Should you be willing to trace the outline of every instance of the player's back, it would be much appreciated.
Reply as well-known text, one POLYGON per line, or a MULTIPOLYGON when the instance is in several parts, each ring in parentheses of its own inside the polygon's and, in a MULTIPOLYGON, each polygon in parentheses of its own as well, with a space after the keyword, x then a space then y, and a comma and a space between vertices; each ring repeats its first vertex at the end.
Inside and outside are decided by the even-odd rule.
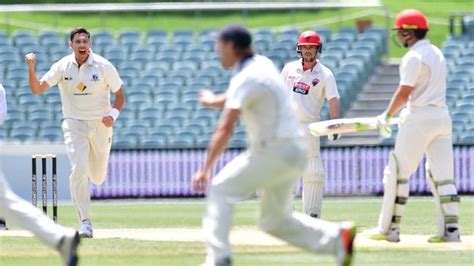
POLYGON ((240 108, 249 140, 251 145, 266 142, 300 137, 302 133, 300 128, 296 120, 295 113, 288 99, 286 90, 277 70, 273 64, 268 58, 256 55, 245 60, 235 71, 238 71, 232 79, 228 92, 228 102, 227 107, 232 107, 234 101, 241 101, 240 108))
POLYGON ((402 59, 402 69, 404 64, 407 65, 406 69, 400 71, 410 72, 417 71, 410 68, 410 61, 415 60, 420 60, 420 66, 417 79, 413 85, 415 89, 410 97, 408 104, 409 107, 424 107, 433 106, 447 108, 445 103, 446 87, 447 67, 445 58, 440 49, 432 44, 427 40, 419 40, 412 48, 402 59))

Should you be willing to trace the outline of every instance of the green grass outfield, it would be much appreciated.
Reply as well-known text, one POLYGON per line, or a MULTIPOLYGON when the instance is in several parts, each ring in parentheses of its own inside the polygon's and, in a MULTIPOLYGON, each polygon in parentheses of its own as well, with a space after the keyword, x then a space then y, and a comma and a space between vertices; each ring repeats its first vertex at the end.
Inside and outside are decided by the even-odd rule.
MULTIPOLYGON (((156 228, 199 228, 204 205, 202 200, 143 200, 132 201, 95 201, 92 211, 92 218, 95 229, 156 228)), ((168 265, 172 266, 189 265, 198 265, 203 261, 205 253, 203 242, 179 242, 145 241, 114 238, 116 239, 98 239, 84 240, 80 248, 81 265, 135 265, 168 265)), ((443 250, 423 249, 373 248, 363 247, 357 249, 355 265, 473 265, 474 261, 473 247, 469 250, 443 250)), ((315 255, 287 246, 266 246, 234 245, 234 260, 236 265, 334 265, 334 260, 331 256, 315 255)), ((323 218, 332 221, 354 220, 360 231, 375 227, 382 198, 328 198, 324 200, 323 218)), ((27 237, 0 237, 0 266, 19 265, 59 265, 59 258, 55 252, 42 245, 36 239, 27 237)), ((431 235, 436 232, 433 200, 429 197, 412 197, 407 204, 405 214, 402 220, 402 242, 404 234, 431 235)), ((238 228, 254 228, 258 205, 254 200, 237 205, 234 217, 234 226, 238 228)), ((466 235, 474 235, 474 197, 464 196, 461 205, 461 234, 466 235)), ((71 206, 59 206, 60 224, 76 226, 75 209, 71 206)), ((301 209, 301 202, 297 200, 297 209, 301 209)), ((394 245, 403 246, 403 242, 394 245)), ((20 228, 10 226, 14 230, 20 228)))
MULTIPOLYGON (((92 29, 107 28, 115 30, 126 28, 134 28, 145 31, 150 28, 160 28, 170 31, 178 29, 193 29, 197 30, 220 27, 229 23, 242 23, 252 28, 261 27, 272 27, 298 25, 302 23, 319 21, 330 18, 336 19, 343 18, 349 14, 366 10, 359 8, 351 8, 347 9, 338 9, 314 11, 255 12, 205 12, 197 16, 193 13, 156 13, 150 17, 145 13, 109 13, 104 17, 97 13, 82 14, 78 13, 13 13, 6 15, 0 12, 0 30, 15 30, 33 27, 40 29, 47 29, 51 28, 65 31, 77 26, 84 26, 92 29), (6 21, 13 25, 7 26, 6 21)), ((462 11, 474 11, 474 6, 471 0, 456 0, 448 1, 422 0, 416 1, 382 0, 393 14, 405 8, 417 8, 424 12, 428 17, 444 23, 448 22, 449 15, 453 12, 462 11)), ((437 45, 441 45, 446 38, 449 26, 432 23, 428 37, 437 45)), ((321 26, 330 28, 335 31, 342 26, 355 27, 355 19, 340 21, 321 26)), ((390 52, 389 57, 400 57, 407 51, 396 46, 390 41, 390 52)), ((370 16, 376 26, 385 26, 385 16, 370 16)), ((105 2, 88 0, 80 2, 105 2)), ((73 2, 71 1, 51 1, 47 2, 73 2)), ((23 2, 14 0, 15 3, 23 2)), ((389 23, 394 23, 392 18, 389 23)), ((28 2, 39 2, 37 1, 24 1, 28 2)), ((124 2, 134 2, 132 1, 120 1, 124 2)))

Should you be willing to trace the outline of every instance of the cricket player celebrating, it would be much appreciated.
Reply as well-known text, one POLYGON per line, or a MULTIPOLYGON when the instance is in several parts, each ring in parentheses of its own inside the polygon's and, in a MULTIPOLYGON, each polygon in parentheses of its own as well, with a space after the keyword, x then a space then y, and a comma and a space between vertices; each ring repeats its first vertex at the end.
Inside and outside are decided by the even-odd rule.
POLYGON ((96 185, 100 185, 105 181, 110 150, 112 142, 112 127, 124 105, 125 97, 121 88, 123 83, 113 65, 101 56, 92 53, 91 46, 90 33, 85 28, 77 28, 70 32, 70 47, 74 53, 56 62, 46 74, 39 81, 36 75, 35 68, 35 54, 26 54, 26 59, 29 69, 29 81, 32 92, 39 95, 52 86, 58 84, 62 102, 64 120, 62 126, 67 151, 72 167, 72 172, 70 176, 70 187, 73 200, 78 210, 81 226, 80 237, 93 237, 93 232, 90 220, 90 201, 89 180, 96 185), (110 101, 110 92, 115 93, 115 101, 112 108, 110 101))
POLYGON ((195 190, 204 192, 211 177, 211 170, 226 147, 238 118, 242 116, 250 142, 248 150, 229 163, 211 182, 207 197, 207 210, 202 224, 207 238, 207 256, 205 265, 220 266, 231 265, 231 252, 229 242, 229 233, 231 225, 233 205, 238 201, 247 199, 258 190, 261 202, 260 227, 268 233, 286 241, 291 244, 311 251, 335 255, 340 265, 349 265, 351 260, 352 244, 355 234, 355 227, 348 222, 341 225, 312 218, 306 215, 292 211, 292 191, 298 176, 304 168, 306 160, 306 151, 301 130, 295 118, 283 83, 276 68, 270 60, 262 56, 254 55, 251 45, 251 35, 246 28, 236 25, 229 25, 220 33, 217 48, 221 58, 222 65, 226 68, 234 68, 234 74, 226 94, 216 95, 209 91, 203 91, 200 96, 200 100, 204 106, 224 109, 208 149, 207 159, 202 169, 195 174, 193 184, 195 190))
MULTIPOLYGON (((335 119, 339 118, 339 105, 338 101, 339 97, 334 76, 331 70, 323 65, 318 59, 318 55, 322 50, 322 45, 320 37, 315 31, 305 31, 299 36, 297 44, 297 51, 301 56, 301 60, 297 60, 286 64, 282 70, 281 75, 290 94, 290 97, 296 109, 297 118, 304 129, 308 129, 309 124, 320 121, 320 111, 325 99, 328 101, 330 118, 335 119)), ((315 137, 310 134, 309 130, 305 130, 305 139, 309 150, 307 167, 303 173, 303 193, 302 193, 304 213, 316 218, 320 218, 321 214, 321 207, 324 190, 324 170, 320 154, 320 148, 319 137, 315 137)), ((332 141, 338 140, 339 134, 327 136, 332 141)))
POLYGON ((427 158, 427 178, 436 201, 436 208, 438 223, 438 232, 437 236, 430 238, 428 242, 455 242, 460 241, 458 222, 458 205, 460 200, 454 181, 452 139, 452 123, 445 100, 447 67, 445 58, 440 50, 424 38, 429 28, 426 17, 419 11, 412 9, 402 11, 396 18, 395 26, 399 40, 405 47, 410 49, 402 59, 400 67, 400 84, 391 101, 386 111, 378 117, 381 134, 386 136, 391 134, 388 122, 406 103, 407 105, 400 115, 400 128, 398 133, 394 150, 391 154, 384 173, 384 198, 377 229, 371 236, 375 239, 399 242, 400 222, 404 206, 409 194, 408 178, 414 173, 424 154, 427 158))
MULTIPOLYGON (((1 174, 0 168, 0 218, 9 220, 32 232, 45 244, 59 251, 62 257, 64 266, 74 266, 78 264, 77 248, 80 241, 78 233, 74 230, 65 228, 57 224, 32 205, 19 197, 11 190, 1 174)), ((0 127, 6 118, 7 107, 6 103, 5 90, 0 83, 0 127)))

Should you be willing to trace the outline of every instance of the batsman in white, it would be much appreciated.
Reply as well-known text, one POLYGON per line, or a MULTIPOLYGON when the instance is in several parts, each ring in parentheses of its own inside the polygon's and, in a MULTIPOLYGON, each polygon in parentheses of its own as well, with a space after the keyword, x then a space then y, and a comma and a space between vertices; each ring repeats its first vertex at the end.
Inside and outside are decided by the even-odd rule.
POLYGON ((251 47, 251 35, 247 29, 238 25, 228 25, 220 33, 217 47, 223 67, 235 69, 226 94, 216 95, 209 91, 203 91, 200 96, 200 100, 205 107, 223 108, 222 114, 208 148, 208 156, 202 169, 195 174, 193 184, 195 190, 200 191, 206 190, 208 182, 211 182, 207 197, 207 208, 203 221, 203 227, 207 240, 207 257, 204 265, 221 266, 231 265, 231 250, 229 242, 229 233, 231 225, 233 205, 237 202, 249 198, 258 190, 261 203, 259 226, 262 230, 291 244, 310 251, 336 255, 339 265, 349 265, 351 260, 352 244, 355 234, 355 228, 351 223, 337 224, 313 218, 304 214, 293 212, 292 203, 292 194, 293 188, 306 163, 306 145, 302 138, 303 134, 288 100, 286 91, 277 69, 267 57, 255 55, 251 47), (225 149, 232 135, 236 122, 242 116, 250 143, 247 150, 228 164, 210 181, 213 167, 221 154, 225 149))
POLYGON ((108 162, 112 141, 112 127, 124 105, 125 97, 122 88, 123 83, 113 65, 107 60, 91 51, 92 44, 89 32, 83 28, 77 28, 71 31, 69 45, 73 52, 52 65, 51 69, 38 81, 35 70, 36 54, 27 54, 26 59, 29 69, 29 81, 31 89, 34 94, 40 95, 49 88, 58 84, 61 97, 64 120, 62 126, 68 155, 72 168, 72 172, 69 178, 72 198, 77 208, 81 225, 80 236, 89 238, 93 237, 92 225, 90 221, 90 200, 89 181, 98 186, 106 180, 108 162), (115 94, 115 100, 112 108, 110 98, 111 92, 115 94))
MULTIPOLYGON (((62 257, 63 265, 68 266, 75 266, 78 262, 77 250, 80 240, 77 231, 60 226, 46 216, 38 209, 15 194, 9 187, 6 181, 2 176, 0 167, 0 218, 10 221, 30 231, 40 239, 45 244, 59 251, 62 257)), ((0 83, 0 127, 6 118, 7 111, 6 96, 4 87, 0 83)))
POLYGON ((429 242, 445 242, 460 241, 458 221, 458 206, 460 199, 458 195, 454 180, 452 140, 452 123, 445 100, 447 68, 445 58, 440 50, 424 38, 428 30, 428 23, 426 17, 420 12, 413 9, 403 11, 397 16, 395 26, 399 40, 405 47, 410 49, 402 59, 400 67, 400 83, 386 111, 378 117, 382 135, 390 135, 391 131, 387 125, 389 120, 406 104, 406 108, 400 113, 400 127, 396 140, 395 149, 391 154, 384 173, 384 195, 382 209, 380 214, 377 228, 371 237, 375 239, 399 242, 400 222, 404 206, 409 194, 409 178, 416 170, 425 153, 427 158, 426 168, 428 181, 436 203, 436 210, 438 222, 438 232, 436 236, 429 239, 429 242))
MULTIPOLYGON (((309 124, 320 121, 321 119, 320 111, 325 99, 328 101, 330 118, 335 119, 339 118, 339 96, 334 76, 331 70, 325 66, 319 61, 318 56, 322 51, 322 44, 321 39, 318 33, 313 31, 304 31, 299 37, 296 47, 301 59, 287 63, 282 70, 281 75, 296 109, 297 119, 303 128, 307 129, 309 124)), ((307 165, 302 177, 303 181, 303 191, 302 195, 304 212, 312 217, 321 218, 321 208, 324 189, 324 169, 320 154, 320 142, 319 137, 314 137, 306 129, 304 138, 309 149, 307 165)), ((340 135, 336 134, 328 136, 329 140, 334 141, 338 139, 340 135)))

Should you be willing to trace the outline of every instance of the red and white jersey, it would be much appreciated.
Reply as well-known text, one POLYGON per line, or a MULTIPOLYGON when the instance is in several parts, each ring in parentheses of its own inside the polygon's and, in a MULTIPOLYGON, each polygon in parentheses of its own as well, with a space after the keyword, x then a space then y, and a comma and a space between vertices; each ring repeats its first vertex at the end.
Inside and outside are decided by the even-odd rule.
POLYGON ((287 63, 282 70, 281 75, 288 90, 292 103, 297 111, 297 117, 300 122, 315 122, 321 120, 320 111, 325 99, 339 98, 339 94, 337 88, 334 76, 331 70, 322 64, 317 59, 317 63, 312 69, 304 70, 301 59, 287 63))
POLYGON ((408 53, 402 59, 400 66, 400 85, 404 85, 414 87, 414 91, 410 95, 407 105, 408 108, 425 107, 432 106, 437 107, 448 108, 445 102, 447 69, 445 58, 440 49, 433 45, 427 40, 420 40, 413 45, 408 53))

